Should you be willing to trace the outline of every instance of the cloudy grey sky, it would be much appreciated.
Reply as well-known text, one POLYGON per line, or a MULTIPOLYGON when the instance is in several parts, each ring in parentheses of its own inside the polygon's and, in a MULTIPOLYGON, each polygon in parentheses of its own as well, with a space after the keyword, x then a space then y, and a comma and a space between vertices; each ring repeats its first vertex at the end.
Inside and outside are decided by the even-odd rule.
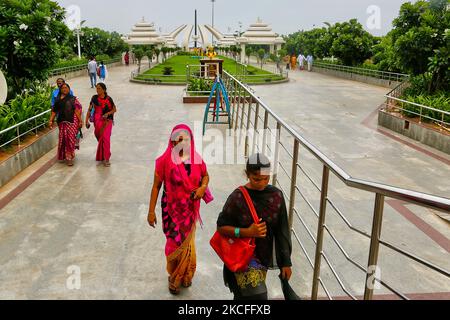
MULTIPOLYGON (((334 23, 356 17, 373 35, 384 35, 391 29, 392 21, 398 14, 400 5, 409 1, 402 0, 215 0, 215 26, 224 33, 233 32, 239 29, 239 21, 243 26, 243 31, 260 16, 264 21, 271 24, 275 32, 282 34, 288 34, 302 29, 307 30, 326 22, 334 23), (367 8, 374 5, 380 8, 380 28, 369 28, 367 22, 370 16, 367 12, 367 8)), ((194 8, 199 10, 199 23, 206 24, 211 24, 212 9, 211 0, 121 0, 56 0, 60 5, 66 8, 70 5, 78 5, 81 9, 82 19, 87 21, 88 26, 94 26, 111 31, 117 31, 124 34, 129 33, 132 26, 144 17, 147 21, 154 22, 158 28, 164 33, 171 31, 182 24, 193 24, 194 8)))

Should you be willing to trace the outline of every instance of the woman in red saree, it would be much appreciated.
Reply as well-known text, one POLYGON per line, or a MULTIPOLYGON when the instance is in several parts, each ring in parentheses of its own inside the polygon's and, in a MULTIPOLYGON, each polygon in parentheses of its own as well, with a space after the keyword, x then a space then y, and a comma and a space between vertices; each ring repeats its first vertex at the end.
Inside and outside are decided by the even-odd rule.
POLYGON ((98 143, 96 157, 96 161, 103 162, 106 167, 110 167, 111 147, 111 141, 112 129, 114 121, 114 115, 117 111, 116 107, 112 98, 107 93, 107 89, 105 83, 98 83, 96 86, 97 94, 92 97, 86 117, 86 128, 90 129, 90 122, 94 122, 95 133, 98 143))
POLYGON ((164 190, 161 201, 163 230, 166 237, 165 253, 167 258, 167 269, 169 276, 169 291, 173 294, 180 294, 180 286, 187 287, 191 286, 196 268, 195 234, 197 221, 201 222, 200 213, 200 200, 203 199, 207 204, 213 199, 208 189, 209 179, 206 165, 200 156, 196 151, 192 131, 188 126, 182 124, 173 128, 168 147, 164 154, 156 160, 155 173, 149 208, 148 222, 153 229, 157 222, 155 210, 160 189, 164 184, 164 190))
POLYGON ((68 166, 73 166, 73 162, 75 158, 75 150, 76 138, 78 131, 82 126, 82 107, 77 98, 72 95, 68 84, 64 83, 60 88, 60 92, 52 108, 51 116, 49 122, 49 127, 52 129, 55 118, 56 117, 59 129, 58 154, 58 161, 66 161, 68 166))

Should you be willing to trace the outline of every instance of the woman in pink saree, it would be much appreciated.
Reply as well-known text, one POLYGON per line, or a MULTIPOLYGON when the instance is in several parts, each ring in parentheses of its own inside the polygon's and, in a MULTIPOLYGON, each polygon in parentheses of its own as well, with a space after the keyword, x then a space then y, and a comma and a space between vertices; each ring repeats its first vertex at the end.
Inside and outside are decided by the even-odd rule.
POLYGON ((167 258, 167 269, 169 276, 169 291, 173 294, 180 294, 180 286, 187 288, 191 285, 196 269, 195 233, 197 220, 201 223, 200 210, 200 200, 203 199, 207 204, 214 199, 208 189, 209 179, 206 165, 200 156, 195 150, 195 146, 192 131, 187 125, 182 124, 176 126, 173 130, 170 138, 168 147, 164 154, 156 160, 154 182, 151 195, 148 218, 148 222, 153 229, 157 222, 155 210, 160 189, 164 184, 164 190, 161 201, 162 215, 162 224, 166 239, 165 253, 167 258))
POLYGON ((65 83, 60 87, 60 92, 56 99, 55 103, 52 108, 51 116, 49 122, 50 129, 52 129, 56 117, 59 129, 58 152, 58 161, 66 161, 68 166, 73 166, 75 157, 75 152, 76 138, 78 131, 82 126, 82 107, 77 98, 72 95, 69 85, 65 83))
POLYGON ((112 129, 114 121, 114 115, 117 111, 116 107, 112 98, 107 93, 107 89, 105 83, 98 83, 96 87, 97 94, 92 97, 86 117, 86 128, 90 129, 90 122, 94 122, 95 133, 98 143, 96 157, 96 161, 103 162, 106 167, 110 167, 111 149, 111 141, 112 129))

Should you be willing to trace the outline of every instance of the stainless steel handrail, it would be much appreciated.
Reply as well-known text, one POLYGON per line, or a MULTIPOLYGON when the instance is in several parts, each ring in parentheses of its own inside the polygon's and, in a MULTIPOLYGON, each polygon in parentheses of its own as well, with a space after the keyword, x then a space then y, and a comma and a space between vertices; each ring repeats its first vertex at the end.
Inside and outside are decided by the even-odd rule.
MULTIPOLYGON (((82 64, 54 69, 50 71, 50 75, 51 77, 61 75, 70 72, 78 71, 82 70, 87 69, 87 63, 84 63, 82 64)), ((112 59, 105 61, 105 63, 106 65, 118 62, 122 61, 121 60, 121 58, 114 58, 116 59, 112 59)))
POLYGON ((402 82, 410 77, 409 75, 400 73, 390 72, 378 70, 357 67, 347 66, 336 64, 331 64, 320 62, 314 62, 313 66, 326 69, 351 73, 355 74, 368 76, 381 79, 388 80, 394 80, 398 82, 402 82))
POLYGON ((16 136, 12 139, 1 145, 0 144, 0 148, 2 148, 8 145, 17 140, 18 142, 19 147, 20 145, 20 138, 29 133, 29 132, 36 131, 36 135, 37 134, 37 130, 41 127, 45 126, 46 122, 38 125, 36 123, 36 126, 30 129, 25 132, 20 133, 20 127, 32 121, 42 117, 45 116, 51 112, 50 108, 49 110, 45 111, 40 114, 39 114, 21 122, 1 131, 0 132, 0 136, 10 131, 15 130, 16 130, 16 136))
POLYGON ((450 122, 445 121, 446 117, 450 117, 450 112, 434 108, 420 104, 401 99, 390 95, 386 95, 387 101, 383 110, 388 111, 392 109, 398 110, 404 113, 419 116, 419 123, 421 123, 424 118, 438 123, 442 127, 440 129, 450 127, 450 122), (439 119, 432 116, 425 115, 423 110, 427 110, 435 112, 441 115, 439 119), (400 105, 405 104, 420 108, 419 112, 412 111, 405 108, 400 105))
MULTIPOLYGON (((289 203, 290 226, 295 213, 306 228, 316 246, 316 252, 314 265, 309 257, 305 246, 301 242, 294 229, 292 229, 294 235, 308 259, 314 270, 312 299, 318 299, 318 286, 321 285, 327 296, 332 299, 329 291, 325 286, 323 280, 320 276, 321 266, 321 258, 323 257, 341 288, 353 299, 355 298, 346 287, 331 260, 325 253, 322 248, 323 237, 325 232, 329 234, 347 260, 366 273, 367 284, 371 276, 369 267, 378 265, 379 245, 384 246, 402 255, 419 263, 423 266, 450 279, 450 272, 426 260, 408 252, 380 238, 381 232, 385 198, 389 197, 435 210, 450 212, 450 199, 427 194, 369 181, 353 178, 294 130, 276 114, 258 97, 254 94, 241 82, 229 73, 225 71, 225 82, 229 88, 235 95, 232 99, 232 111, 236 118, 233 124, 237 130, 240 119, 240 128, 249 130, 251 124, 257 132, 258 121, 251 123, 252 112, 256 113, 255 118, 264 121, 264 129, 269 130, 269 117, 277 124, 277 140, 276 145, 273 181, 280 189, 289 203), (334 174, 348 187, 370 192, 375 195, 372 232, 368 233, 354 227, 328 195, 329 177, 330 173, 334 174), (371 240, 368 266, 366 270, 357 262, 351 258, 325 221, 328 203, 344 221, 349 229, 371 240), (299 155, 298 145, 300 145, 322 163, 323 167, 322 188, 315 182, 299 164, 297 160, 299 155), (299 168, 311 182, 316 190, 321 194, 321 206, 318 212, 296 184, 297 171, 293 168, 299 168), (295 197, 296 191, 300 194, 319 221, 317 234, 315 239, 296 208, 295 197), (280 130, 286 132, 294 140, 294 151, 292 154, 287 145, 280 141, 280 130), (292 175, 287 169, 281 162, 278 155, 281 150, 287 151, 288 158, 292 160, 292 175), (291 182, 290 193, 282 186, 278 177, 278 167, 282 170, 291 182), (241 103, 244 96, 250 98, 241 103), (246 117, 247 127, 243 125, 246 117), (264 113, 264 119, 259 115, 264 113), (256 105, 256 110, 251 106, 256 105)), ((379 283, 402 299, 409 298, 391 285, 380 279, 375 278, 379 283)), ((364 299, 373 299, 373 289, 366 285, 364 299)), ((264 135, 263 150, 268 148, 267 139, 264 135)), ((248 156, 248 146, 250 142, 246 138, 246 156, 248 156)), ((255 141, 252 144, 254 150, 255 141)))

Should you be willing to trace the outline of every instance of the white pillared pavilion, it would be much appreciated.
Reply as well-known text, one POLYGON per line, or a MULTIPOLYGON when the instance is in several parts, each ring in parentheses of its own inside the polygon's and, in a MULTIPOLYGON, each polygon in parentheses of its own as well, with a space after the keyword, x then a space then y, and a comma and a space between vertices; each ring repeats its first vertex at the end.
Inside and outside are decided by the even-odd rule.
POLYGON ((153 23, 146 23, 144 17, 141 22, 137 23, 132 29, 132 31, 127 37, 125 41, 131 46, 140 45, 160 45, 164 43, 164 38, 160 36, 157 32, 153 23))
MULTIPOLYGON (((259 17, 256 23, 250 25, 248 29, 239 37, 232 35, 226 35, 210 25, 198 25, 198 34, 196 38, 192 35, 194 26, 185 24, 180 26, 171 33, 162 35, 158 34, 153 23, 147 23, 144 18, 132 28, 132 32, 124 38, 125 42, 132 46, 141 45, 155 45, 159 47, 165 46, 168 47, 175 47, 178 45, 176 38, 182 33, 184 34, 182 44, 183 48, 188 52, 192 38, 201 42, 203 49, 211 45, 209 34, 210 32, 215 38, 218 46, 228 47, 234 45, 239 45, 244 53, 246 45, 267 45, 270 49, 270 53, 274 53, 279 50, 285 42, 283 38, 273 31, 269 24, 264 23, 259 17)), ((241 54, 241 59, 244 63, 245 54, 241 54)))
MULTIPOLYGON (((258 18, 256 23, 250 25, 246 32, 243 33, 242 36, 237 38, 237 42, 241 45, 242 52, 245 52, 245 45, 269 45, 270 49, 270 53, 274 53, 280 50, 283 43, 285 43, 284 39, 273 31, 269 24, 265 23, 259 18, 258 18)), ((241 54, 241 59, 243 63, 245 55, 241 54)))

